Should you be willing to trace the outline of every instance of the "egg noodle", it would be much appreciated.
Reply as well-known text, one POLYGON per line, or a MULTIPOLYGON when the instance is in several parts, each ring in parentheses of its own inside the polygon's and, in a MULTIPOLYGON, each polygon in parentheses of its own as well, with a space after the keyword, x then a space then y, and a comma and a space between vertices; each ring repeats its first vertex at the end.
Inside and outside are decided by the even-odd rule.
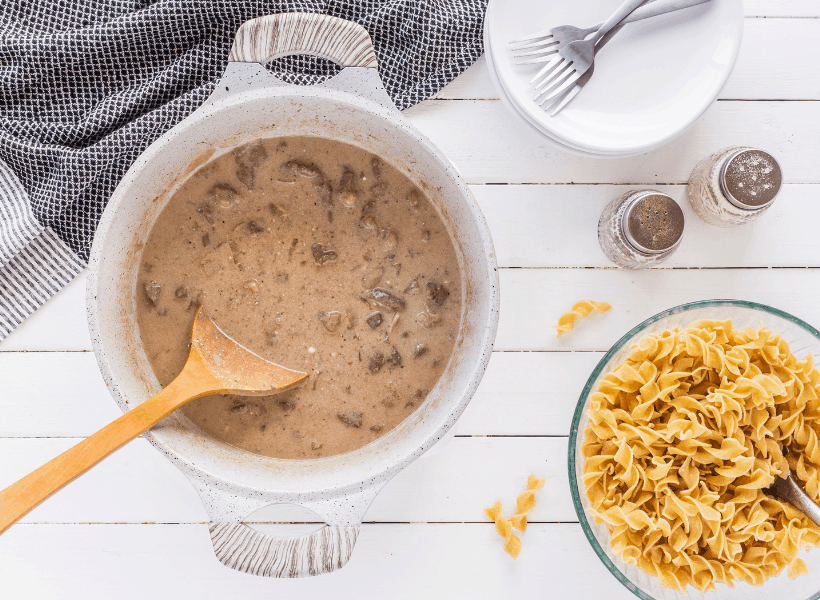
POLYGON ((792 506, 764 494, 763 490, 791 469, 814 501, 820 500, 818 476, 820 465, 820 375, 810 354, 799 362, 781 337, 764 328, 733 329, 732 322, 700 320, 687 327, 644 336, 631 350, 627 359, 602 379, 596 392, 591 395, 582 453, 585 458, 583 481, 596 523, 606 523, 612 549, 627 563, 658 577, 662 585, 683 592, 688 584, 703 592, 714 589, 715 582, 745 581, 757 586, 787 567, 790 578, 808 571, 797 553, 820 545, 820 528, 792 506))
POLYGON ((611 309, 611 305, 605 302, 585 301, 576 302, 569 312, 564 313, 559 317, 558 324, 554 327, 557 331, 557 337, 560 338, 563 333, 574 330, 575 322, 578 318, 585 318, 592 312, 596 310, 601 313, 606 313, 611 309))
POLYGON ((543 488, 545 483, 545 478, 538 478, 533 474, 529 474, 527 481, 527 489, 516 498, 517 513, 508 519, 502 516, 503 505, 500 500, 491 507, 484 509, 485 514, 495 523, 497 533, 505 539, 504 549, 513 559, 517 559, 521 549, 521 541, 512 531, 513 526, 523 533, 527 527, 527 514, 535 508, 535 492, 543 488))

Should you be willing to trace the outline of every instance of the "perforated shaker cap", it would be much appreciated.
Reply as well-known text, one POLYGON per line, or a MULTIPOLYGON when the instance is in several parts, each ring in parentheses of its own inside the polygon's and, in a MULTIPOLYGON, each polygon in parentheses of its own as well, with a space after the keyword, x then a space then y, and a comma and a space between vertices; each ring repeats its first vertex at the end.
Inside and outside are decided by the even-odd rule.
POLYGON ((780 165, 774 157, 764 151, 756 149, 742 149, 729 156, 725 161, 721 169, 719 181, 721 190, 726 198, 736 207, 746 210, 760 210, 767 207, 774 201, 782 186, 782 171, 780 165))
POLYGON ((626 240, 639 252, 650 255, 662 254, 676 247, 682 238, 684 227, 684 215, 682 210, 675 200, 665 194, 650 190, 636 193, 627 207, 623 216, 622 227, 626 240))

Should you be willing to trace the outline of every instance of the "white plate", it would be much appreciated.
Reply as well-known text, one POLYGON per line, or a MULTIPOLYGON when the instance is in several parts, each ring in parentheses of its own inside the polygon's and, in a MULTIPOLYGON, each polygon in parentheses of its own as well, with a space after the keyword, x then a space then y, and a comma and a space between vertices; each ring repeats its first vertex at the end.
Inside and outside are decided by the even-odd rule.
POLYGON ((743 0, 713 0, 703 5, 626 26, 596 57, 595 75, 570 105, 553 119, 533 101, 534 92, 528 82, 538 71, 539 65, 516 65, 509 47, 510 40, 562 24, 588 26, 604 20, 615 10, 622 0, 580 0, 546 3, 541 0, 491 0, 486 14, 486 38, 497 78, 510 100, 527 119, 555 141, 585 153, 620 156, 644 152, 663 145, 681 133, 697 120, 714 100, 730 74, 739 50, 743 28, 743 0))

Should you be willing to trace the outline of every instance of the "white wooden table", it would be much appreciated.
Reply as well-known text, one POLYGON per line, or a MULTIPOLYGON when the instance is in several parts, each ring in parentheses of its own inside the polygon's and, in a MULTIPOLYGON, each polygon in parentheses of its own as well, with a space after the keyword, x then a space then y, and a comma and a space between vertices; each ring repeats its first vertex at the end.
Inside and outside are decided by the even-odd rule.
MULTIPOLYGON (((137 440, 41 506, 0 539, 0 598, 76 598, 295 598, 472 598, 536 597, 624 600, 633 597, 601 565, 584 538, 572 507, 567 476, 567 437, 571 415, 585 379, 601 355, 622 333, 653 313, 684 302, 713 298, 740 298, 775 305, 820 327, 820 48, 820 2, 816 0, 747 0, 745 37, 738 64, 720 99, 692 129, 664 148, 639 158, 609 161, 589 160, 562 154, 520 127, 498 100, 482 60, 431 100, 405 112, 454 162, 469 183, 490 224, 501 269, 502 311, 495 352, 480 388, 458 424, 457 437, 437 455, 418 460, 386 486, 369 511, 352 559, 342 571, 313 579, 275 580, 245 575, 222 567, 212 555, 203 506, 185 478, 143 439, 137 440), (685 182, 697 159, 734 143, 758 146, 775 154, 782 161, 787 183, 773 208, 756 223, 726 232, 701 224, 685 202, 685 182), (612 267, 597 246, 596 223, 605 203, 629 188, 659 188, 683 203, 688 228, 678 253, 660 269, 632 273, 612 267), (517 562, 510 560, 482 509, 500 499, 510 506, 530 471, 546 478, 517 562), (614 307, 610 313, 592 318, 558 341, 552 328, 560 313, 580 299, 606 300, 614 307), (800 58, 786 66, 779 61, 786 55, 800 58)), ((86 324, 83 273, 0 345, 0 490, 119 415, 95 364, 86 324)), ((308 514, 284 507, 262 510, 249 519, 260 527, 294 534, 317 528, 308 514)))

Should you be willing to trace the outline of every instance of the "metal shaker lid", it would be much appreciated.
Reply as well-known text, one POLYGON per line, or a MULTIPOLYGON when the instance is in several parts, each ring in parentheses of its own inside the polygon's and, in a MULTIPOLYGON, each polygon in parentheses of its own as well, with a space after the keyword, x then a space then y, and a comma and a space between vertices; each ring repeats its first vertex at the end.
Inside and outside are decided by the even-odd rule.
POLYGON ((684 227, 684 214, 679 205, 670 196, 654 191, 649 190, 635 193, 624 213, 622 223, 622 229, 627 242, 640 252, 649 255, 662 254, 677 246, 682 238, 684 227))
POLYGON ((776 159, 766 152, 756 149, 742 149, 732 154, 725 160, 720 172, 719 182, 721 190, 726 198, 736 207, 747 210, 759 210, 769 206, 774 200, 782 187, 782 170, 776 159))

